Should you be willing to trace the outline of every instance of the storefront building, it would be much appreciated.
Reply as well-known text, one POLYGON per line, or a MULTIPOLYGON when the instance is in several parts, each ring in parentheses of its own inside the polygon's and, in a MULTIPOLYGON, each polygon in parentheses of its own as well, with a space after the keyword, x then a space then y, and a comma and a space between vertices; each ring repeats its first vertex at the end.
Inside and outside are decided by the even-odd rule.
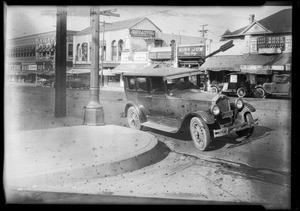
MULTIPOLYGON (((54 74, 55 66, 55 57, 56 35, 56 31, 52 31, 50 32, 42 33, 21 37, 15 38, 8 40, 8 48, 6 52, 6 74, 9 79, 14 81, 18 81, 37 82, 38 76, 41 76, 54 74)), ((78 31, 67 31, 67 69, 70 69, 72 67, 73 53, 73 35, 78 31)))
MULTIPOLYGON (((164 66, 174 66, 175 60, 175 45, 181 42, 188 44, 200 43, 200 38, 196 37, 185 36, 165 34, 152 21, 147 18, 136 18, 115 22, 109 24, 105 24, 105 31, 102 25, 100 26, 99 65, 100 69, 103 69, 103 73, 106 83, 109 81, 113 81, 117 78, 122 83, 122 79, 121 75, 126 71, 131 71, 151 65, 164 66), (104 34, 104 41, 103 38, 103 32, 104 34)), ((73 71, 82 72, 86 74, 87 70, 90 69, 91 61, 91 28, 89 27, 74 35, 73 46, 74 55, 73 62, 73 71)))
POLYGON ((207 59, 200 69, 208 72, 209 76, 209 84, 213 81, 222 82, 225 74, 236 71, 247 72, 254 79, 257 75, 260 80, 256 80, 261 83, 272 80, 273 74, 289 73, 291 69, 292 51, 292 9, 285 9, 258 21, 254 21, 255 15, 249 15, 249 25, 241 28, 233 32, 227 31, 223 34, 221 42, 212 43, 208 43, 206 55, 212 52, 228 41, 233 40, 234 47, 217 55, 207 59))

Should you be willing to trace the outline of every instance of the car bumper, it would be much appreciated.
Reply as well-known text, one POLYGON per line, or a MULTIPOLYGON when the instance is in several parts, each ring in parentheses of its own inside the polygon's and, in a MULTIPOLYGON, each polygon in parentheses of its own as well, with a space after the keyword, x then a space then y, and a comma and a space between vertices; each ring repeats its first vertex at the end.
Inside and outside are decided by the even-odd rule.
POLYGON ((253 127, 254 126, 258 124, 258 119, 255 119, 252 123, 248 124, 250 123, 245 122, 233 125, 228 127, 224 127, 220 129, 216 130, 213 130, 214 138, 224 136, 238 131, 253 127))

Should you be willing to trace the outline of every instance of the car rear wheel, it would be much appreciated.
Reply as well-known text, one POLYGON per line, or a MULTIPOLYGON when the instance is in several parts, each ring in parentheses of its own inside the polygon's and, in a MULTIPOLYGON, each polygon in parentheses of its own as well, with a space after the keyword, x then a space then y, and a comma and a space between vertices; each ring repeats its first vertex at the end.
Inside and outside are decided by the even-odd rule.
POLYGON ((264 98, 266 94, 264 89, 260 87, 258 88, 256 88, 254 95, 255 93, 255 97, 260 98, 264 98))
POLYGON ((141 128, 141 124, 139 116, 137 110, 132 106, 128 109, 127 114, 127 119, 129 127, 135 129, 140 130, 141 128))
POLYGON ((237 96, 240 97, 244 97, 246 94, 246 89, 243 87, 239 87, 237 91, 237 96))
MULTIPOLYGON (((246 136, 247 137, 251 136, 254 130, 254 126, 251 127, 240 131, 237 131, 236 134, 240 137, 246 136)), ((254 121, 253 122, 253 117, 251 113, 247 113, 244 118, 245 118, 245 122, 249 123, 253 123, 254 121)))
POLYGON ((193 117, 190 122, 190 132, 194 145, 200 150, 202 151, 207 150, 211 142, 210 132, 208 127, 206 123, 201 119, 198 117, 193 117))

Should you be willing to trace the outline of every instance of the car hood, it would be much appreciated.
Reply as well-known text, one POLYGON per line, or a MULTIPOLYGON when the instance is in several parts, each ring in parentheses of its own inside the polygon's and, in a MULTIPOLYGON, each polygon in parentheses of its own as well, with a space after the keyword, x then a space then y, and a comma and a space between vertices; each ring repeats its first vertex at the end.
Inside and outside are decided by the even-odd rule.
POLYGON ((217 95, 219 95, 218 93, 214 93, 203 91, 196 89, 189 89, 185 90, 177 90, 172 92, 174 97, 176 97, 187 100, 194 100, 209 101, 211 102, 213 98, 217 95))

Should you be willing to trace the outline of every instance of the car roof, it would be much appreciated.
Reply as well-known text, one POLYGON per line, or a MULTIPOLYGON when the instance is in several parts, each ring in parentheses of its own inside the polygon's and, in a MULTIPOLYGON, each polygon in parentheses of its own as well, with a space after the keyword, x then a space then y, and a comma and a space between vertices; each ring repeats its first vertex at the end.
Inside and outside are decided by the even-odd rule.
POLYGON ((199 69, 183 68, 165 67, 167 68, 147 68, 147 67, 142 69, 130 72, 128 72, 124 73, 124 76, 153 76, 164 77, 180 75, 190 73, 197 73, 201 74, 202 73, 199 69))

